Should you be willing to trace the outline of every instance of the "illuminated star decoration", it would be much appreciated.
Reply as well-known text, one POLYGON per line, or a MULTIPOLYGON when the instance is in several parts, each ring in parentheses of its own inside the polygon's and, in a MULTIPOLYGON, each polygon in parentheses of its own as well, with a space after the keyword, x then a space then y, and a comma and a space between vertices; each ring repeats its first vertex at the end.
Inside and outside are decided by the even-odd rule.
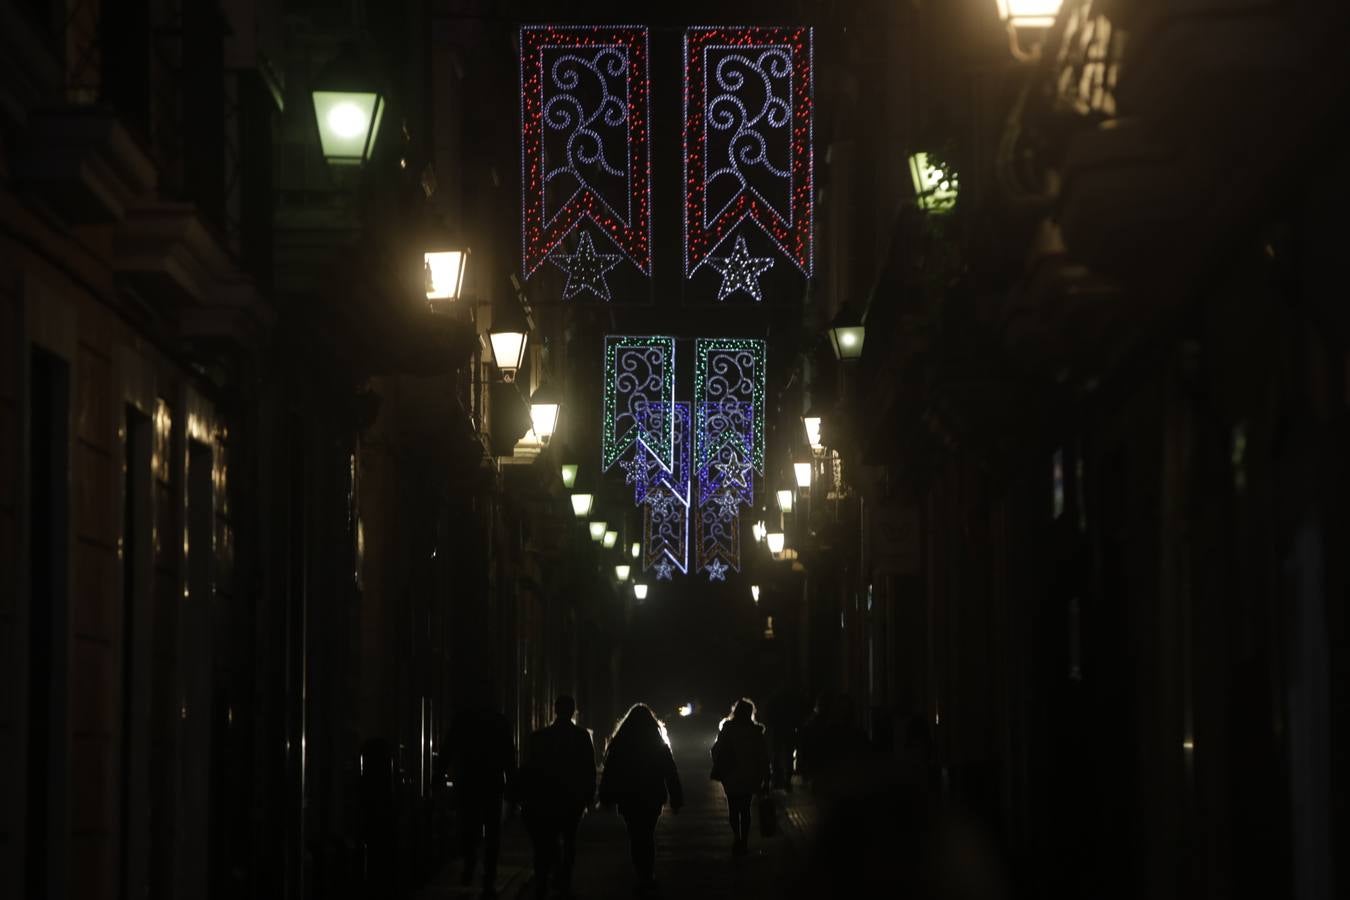
POLYGON ((749 473, 749 466, 745 463, 733 452, 727 460, 714 463, 714 468, 718 469, 721 475, 721 483, 724 488, 739 487, 743 489, 747 487, 747 477, 749 473))
POLYGON ((588 231, 581 231, 576 251, 571 254, 555 253, 548 255, 548 260, 568 274, 563 293, 563 299, 570 299, 584 290, 607 302, 612 299, 605 277, 606 273, 617 266, 622 258, 621 254, 597 253, 588 231))
POLYGON ((719 559, 715 559, 706 566, 708 573, 710 582, 714 581, 725 582, 725 575, 728 570, 728 566, 719 559))
POLYGON ((656 573, 658 580, 665 581, 672 581, 673 567, 668 559, 663 558, 655 564, 654 569, 656 573))
POLYGON ((708 264, 723 276, 717 299, 721 302, 737 291, 745 291, 757 302, 762 302, 763 296, 759 282, 759 276, 773 267, 775 260, 771 257, 751 257, 746 241, 743 235, 737 235, 731 255, 723 257, 708 257, 708 264))

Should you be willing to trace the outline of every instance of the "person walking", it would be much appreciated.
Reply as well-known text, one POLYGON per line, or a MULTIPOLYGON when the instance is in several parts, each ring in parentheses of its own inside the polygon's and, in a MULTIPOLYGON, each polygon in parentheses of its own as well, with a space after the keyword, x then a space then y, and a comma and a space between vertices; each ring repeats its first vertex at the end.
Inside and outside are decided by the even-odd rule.
POLYGON ((461 884, 473 884, 480 842, 483 854, 482 898, 496 897, 496 879, 502 819, 503 800, 507 785, 515 780, 516 750, 509 723, 492 702, 496 692, 489 686, 484 685, 474 692, 468 703, 453 719, 447 742, 449 772, 453 782, 457 805, 463 860, 461 884))
POLYGON ((606 807, 617 806, 626 824, 637 881, 635 892, 640 894, 654 890, 655 832, 662 808, 668 800, 673 813, 678 813, 683 804, 682 788, 663 725, 647 705, 638 702, 627 712, 614 732, 606 753, 599 791, 600 803, 606 807))
POLYGON ((762 788, 769 774, 769 760, 763 726, 755 720, 755 705, 746 697, 735 702, 730 715, 719 725, 719 733, 711 751, 713 763, 711 778, 722 783, 726 795, 734 839, 733 854, 739 856, 747 854, 751 819, 751 802, 754 794, 762 788))
POLYGON ((550 875, 556 870, 555 887, 562 896, 569 896, 575 862, 577 832, 585 811, 594 801, 596 785, 594 746, 588 731, 574 724, 575 700, 569 696, 559 696, 554 703, 555 721, 530 735, 525 761, 520 773, 519 799, 522 805, 524 822, 534 847, 535 893, 538 898, 548 897, 550 875))

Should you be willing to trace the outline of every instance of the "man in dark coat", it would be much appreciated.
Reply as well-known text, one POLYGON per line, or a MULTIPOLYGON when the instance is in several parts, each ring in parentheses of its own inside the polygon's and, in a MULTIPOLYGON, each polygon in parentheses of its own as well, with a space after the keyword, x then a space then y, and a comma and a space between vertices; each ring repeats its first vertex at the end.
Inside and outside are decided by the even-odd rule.
POLYGON ((480 688, 469 704, 454 717, 448 739, 449 769, 456 795, 463 856, 462 883, 467 885, 473 882, 480 842, 483 850, 483 897, 494 897, 502 818, 503 798, 508 782, 515 779, 515 746, 509 722, 496 708, 492 700, 494 692, 487 688, 480 688))
POLYGON ((524 819, 534 847, 535 887, 536 897, 547 897, 550 874, 558 861, 558 846, 561 841, 561 861, 557 868, 557 887, 562 894, 568 895, 575 861, 577 833, 582 816, 594 801, 596 782, 594 746, 589 732, 574 723, 575 701, 570 696, 559 696, 554 703, 555 722, 531 735, 524 765, 521 770, 519 797, 523 807, 524 819))

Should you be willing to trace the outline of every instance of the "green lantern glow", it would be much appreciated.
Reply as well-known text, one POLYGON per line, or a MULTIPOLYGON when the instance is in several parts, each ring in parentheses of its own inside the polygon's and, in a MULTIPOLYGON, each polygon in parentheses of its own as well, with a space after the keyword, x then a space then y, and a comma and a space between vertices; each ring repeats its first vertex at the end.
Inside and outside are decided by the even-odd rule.
POLYGON ((935 213, 943 213, 954 209, 958 195, 958 184, 957 173, 950 165, 927 152, 919 152, 910 156, 909 163, 917 203, 921 209, 935 213))

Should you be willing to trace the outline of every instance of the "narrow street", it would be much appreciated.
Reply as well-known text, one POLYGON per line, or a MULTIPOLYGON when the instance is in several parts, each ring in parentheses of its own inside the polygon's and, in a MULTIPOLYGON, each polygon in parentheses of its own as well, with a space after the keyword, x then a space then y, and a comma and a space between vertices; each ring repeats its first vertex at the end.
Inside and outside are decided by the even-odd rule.
MULTIPOLYGON (((658 827, 656 896, 700 898, 750 898, 783 896, 783 886, 791 876, 809 838, 812 816, 809 793, 798 788, 792 795, 777 791, 779 834, 763 839, 757 813, 748 857, 733 859, 726 804, 720 785, 708 779, 708 750, 712 735, 672 734, 672 744, 686 796, 686 805, 677 816, 666 809, 658 827)), ((634 881, 624 823, 615 811, 599 809, 588 814, 581 827, 573 894, 584 900, 606 900, 632 897, 634 881)), ((534 896, 530 844, 518 815, 505 824, 498 887, 501 898, 526 900, 534 896)), ((480 894, 480 885, 460 886, 458 862, 452 862, 417 900, 474 897, 480 894)))

